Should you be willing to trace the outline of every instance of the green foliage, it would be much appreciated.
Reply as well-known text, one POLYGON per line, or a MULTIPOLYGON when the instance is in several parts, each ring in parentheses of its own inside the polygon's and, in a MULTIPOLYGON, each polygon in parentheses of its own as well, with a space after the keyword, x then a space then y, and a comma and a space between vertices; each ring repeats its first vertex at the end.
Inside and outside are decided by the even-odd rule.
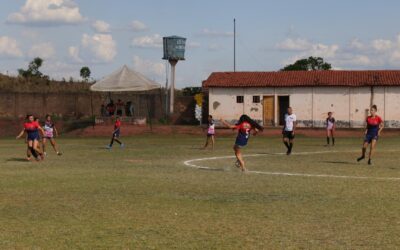
POLYGON ((19 76, 26 78, 30 78, 35 77, 40 78, 44 77, 47 78, 49 77, 44 75, 40 72, 39 68, 43 65, 44 60, 38 57, 36 58, 34 58, 33 61, 30 62, 27 70, 22 69, 18 69, 18 72, 19 76))
POLYGON ((187 87, 182 89, 182 95, 185 96, 193 96, 197 94, 202 92, 202 88, 200 87, 187 87))
POLYGON ((80 75, 84 81, 88 81, 91 75, 91 69, 90 71, 89 67, 85 66, 86 67, 82 67, 80 71, 80 75))
POLYGON ((283 68, 282 67, 281 71, 306 71, 325 70, 329 70, 332 68, 330 63, 324 62, 324 59, 320 57, 308 57, 310 58, 301 59, 296 61, 295 63, 287 65, 283 68))

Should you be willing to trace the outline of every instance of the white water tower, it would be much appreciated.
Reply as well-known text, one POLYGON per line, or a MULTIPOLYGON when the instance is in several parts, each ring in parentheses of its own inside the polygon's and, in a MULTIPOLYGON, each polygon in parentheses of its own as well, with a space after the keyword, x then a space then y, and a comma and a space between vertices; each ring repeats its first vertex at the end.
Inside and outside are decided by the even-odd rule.
POLYGON ((169 100, 170 98, 169 106, 170 104, 169 113, 173 115, 174 109, 174 101, 175 79, 175 67, 179 60, 185 60, 184 56, 185 52, 185 50, 186 38, 181 37, 177 36, 171 36, 167 37, 163 37, 163 42, 164 54, 162 59, 167 60, 168 60, 171 66, 171 73, 170 96, 169 100))

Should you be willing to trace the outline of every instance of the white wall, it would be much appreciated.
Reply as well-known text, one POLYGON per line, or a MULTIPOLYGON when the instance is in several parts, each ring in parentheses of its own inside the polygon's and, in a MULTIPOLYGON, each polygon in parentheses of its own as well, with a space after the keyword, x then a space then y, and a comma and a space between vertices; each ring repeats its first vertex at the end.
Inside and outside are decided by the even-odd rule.
MULTIPOLYGON (((230 121, 236 121, 242 114, 246 114, 259 121, 263 121, 263 111, 262 100, 263 96, 290 96, 290 106, 292 106, 299 121, 299 126, 310 127, 324 127, 327 112, 331 111, 338 122, 338 127, 361 127, 365 126, 365 119, 369 109, 371 100, 371 87, 352 88, 346 87, 303 87, 299 88, 211 88, 209 92, 209 112, 217 119, 224 119, 230 121), (240 104, 236 103, 236 96, 244 95, 244 104, 240 104), (254 95, 259 95, 262 102, 258 104, 252 103, 254 95)), ((388 127, 400 127, 400 87, 374 87, 373 103, 378 106, 378 114, 385 120, 388 127)))

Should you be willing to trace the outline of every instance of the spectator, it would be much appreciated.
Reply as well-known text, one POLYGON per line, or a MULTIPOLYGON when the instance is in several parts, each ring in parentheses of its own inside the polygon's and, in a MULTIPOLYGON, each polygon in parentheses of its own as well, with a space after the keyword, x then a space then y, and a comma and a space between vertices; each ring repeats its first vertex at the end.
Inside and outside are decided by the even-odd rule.
POLYGON ((126 104, 125 109, 126 115, 129 116, 133 116, 134 114, 133 106, 132 101, 128 101, 126 104))
POLYGON ((106 117, 107 115, 107 110, 104 104, 103 105, 102 103, 100 112, 102 117, 106 117))
POLYGON ((109 117, 110 116, 114 116, 115 111, 115 107, 116 108, 114 103, 113 100, 112 101, 111 99, 109 104, 107 104, 107 109, 109 117))
POLYGON ((117 116, 122 116, 123 112, 124 104, 119 98, 116 104, 117 116))

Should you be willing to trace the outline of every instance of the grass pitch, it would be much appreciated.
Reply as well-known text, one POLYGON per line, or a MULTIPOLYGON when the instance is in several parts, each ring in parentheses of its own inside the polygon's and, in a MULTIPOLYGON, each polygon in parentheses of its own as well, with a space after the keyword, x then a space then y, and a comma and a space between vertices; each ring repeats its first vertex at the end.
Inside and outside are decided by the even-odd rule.
POLYGON ((373 160, 373 166, 355 162, 362 142, 360 138, 339 138, 334 148, 323 147, 325 138, 296 137, 294 152, 307 152, 288 156, 275 154, 285 152, 279 137, 252 137, 248 147, 244 149, 244 154, 260 154, 255 157, 246 157, 248 170, 265 172, 296 173, 314 175, 333 175, 370 177, 365 179, 272 175, 251 173, 243 174, 233 167, 234 159, 203 160, 194 164, 214 168, 214 171, 189 168, 182 162, 192 159, 232 155, 233 133, 231 137, 217 138, 216 150, 198 150, 204 143, 204 137, 184 135, 176 136, 147 135, 123 138, 127 148, 121 149, 116 145, 110 152, 104 148, 109 138, 81 139, 67 138, 58 140, 64 155, 58 158, 50 149, 45 162, 37 163, 24 161, 25 146, 21 140, 0 140, 0 249, 38 248, 49 249, 260 249, 395 249, 400 247, 400 180, 383 179, 389 177, 400 178, 400 138, 382 138, 378 143, 377 153, 373 160), (311 154, 320 151, 328 153, 311 154))

